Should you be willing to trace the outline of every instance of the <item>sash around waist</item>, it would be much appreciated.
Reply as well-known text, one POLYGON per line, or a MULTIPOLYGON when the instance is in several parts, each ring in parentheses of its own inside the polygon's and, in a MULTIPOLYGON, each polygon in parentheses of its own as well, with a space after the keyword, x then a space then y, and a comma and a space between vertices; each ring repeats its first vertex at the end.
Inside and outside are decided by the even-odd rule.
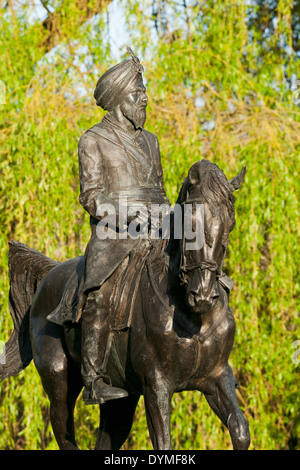
POLYGON ((153 203, 158 204, 162 204, 166 202, 163 196, 159 187, 157 186, 148 186, 146 187, 133 187, 109 194, 109 195, 115 202, 120 201, 122 204, 122 199, 126 199, 127 203, 142 203, 146 205, 153 203))

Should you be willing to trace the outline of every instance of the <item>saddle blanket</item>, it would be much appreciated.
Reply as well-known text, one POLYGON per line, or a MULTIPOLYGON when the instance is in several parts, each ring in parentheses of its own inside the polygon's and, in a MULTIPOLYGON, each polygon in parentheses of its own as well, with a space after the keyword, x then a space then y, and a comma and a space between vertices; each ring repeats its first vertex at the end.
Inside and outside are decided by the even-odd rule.
MULTIPOLYGON (((132 310, 139 285, 139 281, 141 273, 150 250, 148 246, 143 245, 133 250, 129 254, 115 270, 115 281, 111 288, 112 292, 109 303, 110 308, 110 312, 114 317, 114 329, 118 331, 128 328, 130 326, 132 310)), ((47 320, 62 326, 66 322, 70 322, 79 321, 76 317, 78 300, 79 300, 78 294, 84 275, 85 263, 84 256, 82 256, 73 272, 69 277, 66 283, 61 300, 58 306, 47 316, 47 320)), ((104 282, 111 282, 109 278, 104 282)))

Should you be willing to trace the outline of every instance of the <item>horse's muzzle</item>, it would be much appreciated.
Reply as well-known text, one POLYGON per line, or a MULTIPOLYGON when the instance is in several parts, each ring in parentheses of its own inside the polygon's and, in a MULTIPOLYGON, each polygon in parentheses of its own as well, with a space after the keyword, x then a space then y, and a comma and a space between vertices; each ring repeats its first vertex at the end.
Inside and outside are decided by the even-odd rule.
POLYGON ((191 291, 188 292, 187 299, 187 303, 189 308, 198 313, 206 313, 210 311, 214 306, 219 295, 214 289, 211 294, 208 298, 205 296, 195 292, 191 291))

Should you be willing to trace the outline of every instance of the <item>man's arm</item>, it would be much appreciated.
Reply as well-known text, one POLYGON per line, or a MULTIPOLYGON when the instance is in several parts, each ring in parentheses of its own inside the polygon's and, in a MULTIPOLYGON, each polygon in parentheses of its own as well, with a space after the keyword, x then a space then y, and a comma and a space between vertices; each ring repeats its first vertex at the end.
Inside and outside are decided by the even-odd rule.
MULTIPOLYGON (((79 202, 88 213, 96 219, 101 220, 105 215, 101 207, 105 204, 109 204, 114 207, 114 210, 117 217, 116 223, 119 227, 119 213, 120 205, 107 195, 108 191, 105 176, 103 157, 100 146, 101 144, 93 132, 86 132, 81 138, 78 145, 79 170, 80 184, 80 191, 79 202)), ((132 217, 127 215, 127 224, 135 217, 132 217)), ((124 208, 124 214, 126 214, 126 210, 124 208)))
POLYGON ((154 134, 155 139, 156 157, 156 162, 157 174, 161 191, 166 203, 170 205, 170 203, 166 195, 165 189, 164 186, 163 171, 161 162, 160 149, 158 139, 154 134))
POLYGON ((107 191, 105 180, 103 165, 103 159, 99 145, 96 139, 92 133, 86 132, 81 138, 78 145, 79 170, 80 184, 80 192, 79 201, 85 210, 92 216, 97 219, 101 220, 103 216, 99 216, 102 203, 103 204, 110 204, 116 208, 116 205, 112 199, 106 195, 107 191))

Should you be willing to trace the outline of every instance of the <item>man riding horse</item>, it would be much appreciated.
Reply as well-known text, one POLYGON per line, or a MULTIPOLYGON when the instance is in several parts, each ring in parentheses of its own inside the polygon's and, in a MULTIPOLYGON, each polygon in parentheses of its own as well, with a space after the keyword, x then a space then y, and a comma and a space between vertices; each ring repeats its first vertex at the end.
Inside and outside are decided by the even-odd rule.
MULTIPOLYGON (((78 151, 79 157, 80 192, 79 202, 90 215, 91 237, 85 252, 85 271, 80 287, 79 303, 76 318, 82 320, 82 364, 81 368, 84 385, 83 397, 85 404, 96 404, 127 396, 127 391, 111 386, 105 382, 105 359, 109 353, 108 339, 110 330, 109 312, 101 291, 104 283, 134 248, 141 244, 141 240, 124 235, 124 228, 119 220, 121 216, 119 202, 125 198, 129 207, 141 204, 149 208, 151 204, 170 204, 166 197, 163 185, 163 177, 158 140, 155 135, 143 129, 146 119, 147 96, 142 76, 143 68, 138 58, 133 55, 132 51, 128 48, 131 58, 112 67, 104 73, 98 81, 94 93, 96 104, 107 112, 102 121, 86 131, 79 141, 78 151), (97 226, 104 215, 107 204, 115 209, 116 218, 115 237, 99 237, 97 226)), ((125 223, 125 231, 132 220, 132 216, 127 216, 125 223)))

